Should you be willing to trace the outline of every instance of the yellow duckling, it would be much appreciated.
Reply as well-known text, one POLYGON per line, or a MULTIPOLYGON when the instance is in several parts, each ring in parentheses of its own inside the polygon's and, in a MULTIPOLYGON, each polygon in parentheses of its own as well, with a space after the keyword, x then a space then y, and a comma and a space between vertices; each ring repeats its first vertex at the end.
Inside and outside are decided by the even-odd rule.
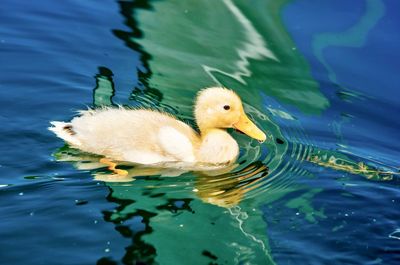
MULTIPOLYGON (((102 155, 111 160, 124 161, 147 165, 181 162, 190 163, 232 164, 236 159, 239 153, 238 143, 226 132, 226 128, 234 128, 260 141, 266 141, 266 135, 249 119, 245 113, 240 99, 234 91, 225 88, 214 87, 204 89, 199 92, 195 102, 195 117, 200 133, 200 135, 190 126, 168 114, 152 110, 140 109, 110 108, 82 111, 80 116, 73 118, 70 123, 54 121, 49 129, 72 146, 86 152, 102 155)), ((109 164, 114 170, 116 164, 109 164)))

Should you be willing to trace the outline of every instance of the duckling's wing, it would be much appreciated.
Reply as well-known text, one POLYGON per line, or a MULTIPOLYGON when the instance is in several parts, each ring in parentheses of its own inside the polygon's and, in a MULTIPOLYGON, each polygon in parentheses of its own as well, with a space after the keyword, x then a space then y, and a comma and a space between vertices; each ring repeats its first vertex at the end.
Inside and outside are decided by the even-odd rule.
POLYGON ((193 145, 189 138, 184 134, 177 129, 171 126, 165 126, 160 128, 158 135, 160 143, 165 152, 175 157, 177 160, 187 162, 195 162, 194 149, 193 145))

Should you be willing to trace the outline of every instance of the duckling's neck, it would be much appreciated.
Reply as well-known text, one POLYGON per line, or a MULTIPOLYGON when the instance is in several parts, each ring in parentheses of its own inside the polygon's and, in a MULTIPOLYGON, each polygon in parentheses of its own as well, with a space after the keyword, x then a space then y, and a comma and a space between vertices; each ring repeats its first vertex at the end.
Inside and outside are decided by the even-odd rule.
POLYGON ((217 164, 224 163, 229 164, 233 163, 236 159, 239 153, 239 148, 237 143, 232 137, 232 136, 222 129, 215 129, 211 129, 201 130, 201 142, 198 150, 197 151, 197 157, 198 161, 205 163, 210 163, 217 164))

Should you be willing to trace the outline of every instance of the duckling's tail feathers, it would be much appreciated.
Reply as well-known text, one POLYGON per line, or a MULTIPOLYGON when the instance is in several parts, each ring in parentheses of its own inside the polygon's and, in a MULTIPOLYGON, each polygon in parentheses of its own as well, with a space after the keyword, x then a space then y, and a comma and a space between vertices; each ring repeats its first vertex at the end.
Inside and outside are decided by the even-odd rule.
POLYGON ((52 127, 48 127, 49 130, 53 132, 60 138, 71 144, 76 146, 80 146, 82 144, 81 143, 78 138, 77 140, 76 133, 71 123, 61 122, 57 121, 53 121, 49 123, 53 126, 52 127))

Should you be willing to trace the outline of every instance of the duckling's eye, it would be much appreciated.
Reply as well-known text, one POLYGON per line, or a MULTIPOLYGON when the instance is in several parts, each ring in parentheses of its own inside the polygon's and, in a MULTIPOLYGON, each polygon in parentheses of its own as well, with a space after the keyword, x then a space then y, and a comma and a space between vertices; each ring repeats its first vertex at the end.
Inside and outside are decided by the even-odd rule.
POLYGON ((222 107, 226 110, 230 110, 230 106, 229 105, 225 105, 222 107))

